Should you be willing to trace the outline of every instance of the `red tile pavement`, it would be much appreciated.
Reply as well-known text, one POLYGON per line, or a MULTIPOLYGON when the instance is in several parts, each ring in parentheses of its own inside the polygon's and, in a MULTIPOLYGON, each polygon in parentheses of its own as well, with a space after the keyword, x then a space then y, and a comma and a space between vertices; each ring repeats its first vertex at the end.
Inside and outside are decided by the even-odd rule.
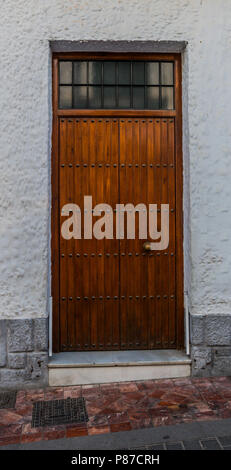
POLYGON ((98 434, 158 426, 177 424, 185 422, 213 420, 231 417, 231 377, 214 377, 212 378, 191 378, 159 380, 154 380, 135 382, 51 388, 22 391, 17 392, 16 404, 14 409, 0 409, 0 445, 23 442, 23 443, 42 440, 98 434), (78 397, 82 395, 85 399, 89 420, 86 424, 71 424, 48 427, 32 428, 31 423, 33 401, 60 399, 70 397, 78 397))

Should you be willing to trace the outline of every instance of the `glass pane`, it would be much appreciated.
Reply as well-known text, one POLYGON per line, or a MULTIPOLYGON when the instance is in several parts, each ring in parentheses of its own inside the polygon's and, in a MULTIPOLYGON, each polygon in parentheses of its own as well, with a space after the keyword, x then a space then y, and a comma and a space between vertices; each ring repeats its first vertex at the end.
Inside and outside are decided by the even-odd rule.
POLYGON ((116 84, 116 63, 114 62, 104 62, 103 68, 104 70, 104 84, 106 84, 111 85, 116 84))
POLYGON ((165 109, 173 109, 174 107, 173 91, 173 87, 162 87, 161 91, 162 95, 162 108, 165 109))
POLYGON ((144 62, 135 62, 133 63, 132 72, 133 80, 133 84, 140 85, 144 85, 144 62))
POLYGON ((89 62, 89 84, 101 84, 102 80, 102 67, 101 62, 89 62))
POLYGON ((118 84, 123 85, 129 85, 131 81, 131 63, 129 62, 118 62, 118 84))
POLYGON ((59 89, 59 107, 63 109, 70 108, 72 107, 72 87, 70 86, 60 86, 59 89))
POLYGON ((146 83, 150 85, 158 85, 159 83, 159 63, 157 62, 148 62, 146 65, 146 83))
POLYGON ((144 87, 133 87, 133 108, 140 108, 144 109, 144 87))
POLYGON ((77 86, 73 88, 73 107, 76 108, 87 108, 87 86, 77 86))
POLYGON ((147 107, 150 109, 159 109, 159 87, 147 87, 147 107))
POLYGON ((131 92, 131 91, 130 87, 125 86, 121 87, 118 87, 118 107, 121 108, 130 108, 131 106, 130 98, 131 92))
POLYGON ((173 63, 167 63, 162 62, 161 65, 161 83, 164 85, 173 85, 173 63))
POLYGON ((113 86, 105 86, 104 89, 104 108, 115 108, 116 106, 116 88, 113 86))
POLYGON ((92 108, 101 108, 101 87, 89 86, 89 107, 92 108))
POLYGON ((72 82, 72 62, 68 61, 64 61, 66 62, 60 62, 59 65, 59 83, 66 84, 71 84, 72 82))
POLYGON ((73 73, 74 77, 73 76, 74 84, 87 84, 87 62, 74 62, 73 65, 74 69, 73 73))

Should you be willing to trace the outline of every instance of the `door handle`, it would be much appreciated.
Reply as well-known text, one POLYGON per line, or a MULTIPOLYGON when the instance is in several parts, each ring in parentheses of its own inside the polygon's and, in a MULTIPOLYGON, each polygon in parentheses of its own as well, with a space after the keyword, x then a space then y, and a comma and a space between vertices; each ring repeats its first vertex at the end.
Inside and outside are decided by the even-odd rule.
POLYGON ((147 242, 144 242, 143 247, 144 250, 146 251, 150 251, 151 249, 151 243, 149 241, 145 241, 147 242))

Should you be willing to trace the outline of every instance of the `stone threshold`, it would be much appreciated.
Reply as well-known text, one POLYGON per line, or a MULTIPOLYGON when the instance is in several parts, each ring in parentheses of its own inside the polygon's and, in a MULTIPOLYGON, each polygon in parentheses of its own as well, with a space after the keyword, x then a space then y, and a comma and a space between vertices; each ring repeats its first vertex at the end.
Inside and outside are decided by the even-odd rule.
POLYGON ((158 365, 181 364, 191 364, 191 359, 182 351, 171 349, 169 350, 139 350, 117 351, 95 351, 73 352, 64 352, 55 354, 49 359, 48 368, 77 367, 97 367, 126 366, 149 365, 158 365))
POLYGON ((134 351, 100 351, 68 352, 55 354, 50 358, 48 366, 50 386, 61 386, 91 384, 143 380, 169 378, 187 377, 191 375, 191 360, 183 351, 173 350, 138 350, 134 351))

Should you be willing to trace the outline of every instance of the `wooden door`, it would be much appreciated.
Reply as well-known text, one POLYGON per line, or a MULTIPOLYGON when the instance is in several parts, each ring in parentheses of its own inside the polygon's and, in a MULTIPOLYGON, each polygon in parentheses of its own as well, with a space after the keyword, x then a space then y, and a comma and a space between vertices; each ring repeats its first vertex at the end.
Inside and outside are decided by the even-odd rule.
MULTIPOLYGON (((75 112, 71 111, 56 112, 55 120, 55 130, 54 134, 56 155, 53 183, 57 186, 54 199, 57 209, 53 218, 54 243, 53 260, 54 279, 53 287, 57 303, 54 317, 58 323, 54 328, 55 350, 67 351, 90 350, 165 349, 181 347, 183 339, 182 296, 182 254, 181 215, 177 215, 181 209, 181 194, 176 184, 181 182, 179 155, 179 144, 176 137, 179 127, 175 110, 167 113, 142 112, 75 112), (166 250, 146 252, 143 247, 144 240, 138 238, 138 226, 136 222, 136 236, 135 240, 125 238, 121 240, 116 239, 116 207, 118 203, 126 204, 131 203, 135 205, 141 203, 158 205, 158 227, 160 228, 160 204, 169 204, 169 245, 166 250), (84 196, 92 196, 92 210, 96 204, 107 203, 113 208, 113 239, 84 239, 84 196), (65 219, 61 214, 62 207, 68 203, 75 203, 80 207, 82 216, 81 239, 65 240, 61 235, 61 225, 65 219)), ((99 218, 93 216, 93 223, 99 218)))
MULTIPOLYGON (((119 241, 115 239, 111 240, 84 239, 78 240, 64 240, 60 235, 60 284, 61 306, 60 312, 61 332, 61 346, 63 350, 114 349, 120 349, 120 329, 119 288, 120 270, 119 241)), ((91 195, 93 208, 96 204, 105 202, 114 208, 118 201, 119 189, 119 121, 111 119, 72 119, 66 118, 60 120, 60 203, 61 207, 69 201, 75 201, 84 213, 84 195, 91 195)), ((84 229, 81 233, 84 237, 84 229)))

